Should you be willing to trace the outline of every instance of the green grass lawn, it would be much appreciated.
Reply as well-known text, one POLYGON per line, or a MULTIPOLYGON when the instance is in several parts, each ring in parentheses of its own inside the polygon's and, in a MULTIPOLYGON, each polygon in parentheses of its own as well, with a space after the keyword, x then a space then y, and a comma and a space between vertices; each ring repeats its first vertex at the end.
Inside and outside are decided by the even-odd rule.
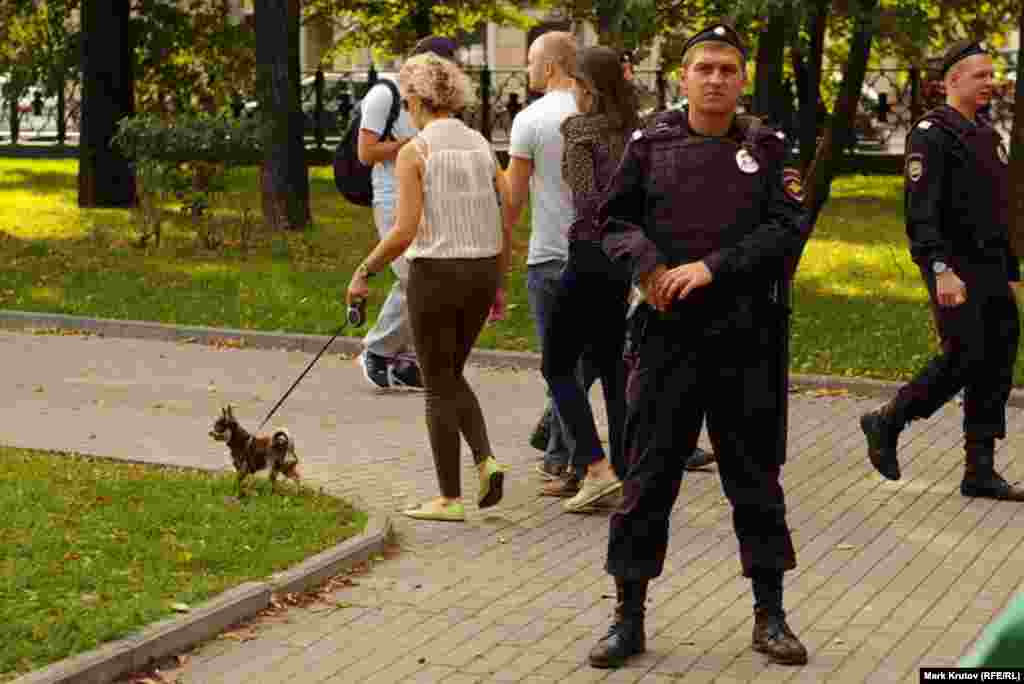
POLYGON ((267 480, 261 478, 240 505, 235 498, 234 474, 211 474, 0 447, 0 644, 0 681, 124 636, 148 624, 174 614, 245 581, 263 578, 362 531, 367 517, 343 501, 304 489, 299 494, 290 481, 271 496, 267 480))
MULTIPOLYGON (((370 211, 348 204, 334 189, 330 168, 314 168, 311 175, 314 226, 303 234, 259 234, 246 259, 233 244, 217 252, 200 249, 189 224, 168 206, 169 224, 161 248, 134 248, 131 215, 123 210, 79 210, 75 203, 76 161, 0 160, 0 255, 7 267, 0 274, 0 308, 304 333, 329 333, 341 322, 343 293, 352 271, 377 239, 370 211)), ((793 369, 802 372, 905 379, 936 350, 924 287, 907 251, 902 214, 902 178, 857 176, 839 179, 802 260, 794 295, 793 369)), ((510 316, 505 321, 485 327, 480 347, 538 351, 526 298, 524 262, 528 228, 525 218, 515 233, 514 268, 509 281, 510 316)), ((218 213, 227 218, 244 206, 259 208, 255 169, 241 171, 233 181, 234 190, 218 213)), ((392 281, 390 274, 373 281, 369 312, 372 321, 392 281)), ((1017 369, 1017 383, 1024 381, 1024 364, 1017 369)))

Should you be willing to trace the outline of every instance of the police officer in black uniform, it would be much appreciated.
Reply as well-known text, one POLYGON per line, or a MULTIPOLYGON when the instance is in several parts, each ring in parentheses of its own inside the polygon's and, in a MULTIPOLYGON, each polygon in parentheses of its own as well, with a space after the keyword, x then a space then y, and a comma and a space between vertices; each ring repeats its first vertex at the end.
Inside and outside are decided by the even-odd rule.
POLYGON ((978 42, 962 41, 948 50, 941 65, 948 101, 927 114, 910 130, 905 163, 905 214, 911 253, 927 286, 942 349, 888 404, 861 417, 871 463, 886 479, 899 480, 901 475, 897 457, 898 435, 912 419, 928 418, 964 388, 965 473, 960 488, 964 496, 1024 501, 1024 489, 1007 483, 994 469, 995 440, 1005 438, 1006 425, 1005 406, 1010 393, 1020 331, 1018 311, 1010 284, 1020 280, 1019 265, 1008 240, 1010 199, 1007 149, 998 133, 978 112, 991 100, 994 62, 978 42))
POLYGON ((679 492, 685 464, 679 455, 693 451, 705 417, 724 490, 731 503, 743 574, 753 582, 755 600, 753 646, 779 663, 804 664, 807 651, 786 624, 782 598, 783 571, 795 568, 795 552, 787 524, 780 475, 785 453, 788 311, 785 284, 807 228, 799 173, 785 168, 785 136, 735 112, 745 81, 745 49, 734 29, 716 23, 690 38, 684 49, 682 85, 690 101, 686 110, 661 113, 633 136, 598 217, 604 229, 603 247, 612 259, 627 263, 649 304, 634 316, 631 338, 636 361, 627 385, 626 460, 622 504, 612 515, 606 569, 616 580, 617 604, 614 625, 589 653, 594 667, 615 667, 645 649, 644 604, 649 580, 663 572, 671 511, 679 492))

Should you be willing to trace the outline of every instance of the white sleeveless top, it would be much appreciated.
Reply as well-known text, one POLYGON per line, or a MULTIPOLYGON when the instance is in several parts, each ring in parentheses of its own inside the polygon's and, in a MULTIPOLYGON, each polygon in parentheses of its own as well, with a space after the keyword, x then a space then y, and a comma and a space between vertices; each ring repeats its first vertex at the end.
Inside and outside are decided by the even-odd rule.
POLYGON ((491 146, 481 134, 456 119, 439 119, 428 124, 412 142, 424 160, 423 193, 423 213, 415 239, 405 253, 406 259, 427 258, 491 258, 501 252, 503 240, 500 211, 494 180, 497 166, 491 146))

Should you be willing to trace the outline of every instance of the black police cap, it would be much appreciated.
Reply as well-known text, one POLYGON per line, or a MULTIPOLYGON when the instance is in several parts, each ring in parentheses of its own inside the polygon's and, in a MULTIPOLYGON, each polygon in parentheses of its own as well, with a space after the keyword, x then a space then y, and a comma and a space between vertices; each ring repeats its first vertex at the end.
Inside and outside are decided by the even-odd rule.
POLYGON ((424 38, 417 42, 410 53, 410 57, 426 53, 433 53, 445 59, 452 61, 457 61, 458 44, 453 40, 447 37, 432 35, 424 38))
POLYGON ((956 43, 948 49, 943 58, 941 65, 941 73, 944 77, 952 67, 960 61, 968 57, 979 54, 989 54, 979 42, 970 40, 963 40, 956 43))
POLYGON ((747 57, 746 49, 739 35, 734 28, 724 23, 719 22, 711 25, 690 37, 684 45, 681 54, 686 54, 690 49, 703 42, 718 42, 727 44, 732 46, 739 50, 745 61, 747 57))

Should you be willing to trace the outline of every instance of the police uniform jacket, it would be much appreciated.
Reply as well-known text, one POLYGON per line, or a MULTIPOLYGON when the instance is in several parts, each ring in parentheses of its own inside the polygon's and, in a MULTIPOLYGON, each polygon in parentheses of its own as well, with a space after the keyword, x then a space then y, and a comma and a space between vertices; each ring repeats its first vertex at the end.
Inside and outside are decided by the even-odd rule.
POLYGON ((1020 280, 1018 260, 1009 246, 1010 196, 1007 150, 998 132, 984 120, 970 121, 949 105, 943 105, 927 113, 912 129, 908 137, 905 164, 905 203, 906 225, 912 258, 921 266, 930 270, 932 262, 941 261, 959 270, 970 270, 970 261, 1005 252, 1007 256, 1005 280, 1020 280))
POLYGON ((785 169, 787 152, 784 136, 750 117, 738 117, 725 137, 700 136, 689 128, 686 110, 661 113, 644 129, 634 134, 597 217, 603 231, 603 248, 613 260, 625 260, 636 281, 660 264, 669 268, 702 259, 713 275, 712 283, 691 293, 684 302, 675 302, 674 310, 691 320, 702 319, 712 327, 744 317, 742 310, 773 297, 778 304, 778 283, 785 278, 787 264, 799 253, 805 238, 806 220, 798 171, 785 169))

